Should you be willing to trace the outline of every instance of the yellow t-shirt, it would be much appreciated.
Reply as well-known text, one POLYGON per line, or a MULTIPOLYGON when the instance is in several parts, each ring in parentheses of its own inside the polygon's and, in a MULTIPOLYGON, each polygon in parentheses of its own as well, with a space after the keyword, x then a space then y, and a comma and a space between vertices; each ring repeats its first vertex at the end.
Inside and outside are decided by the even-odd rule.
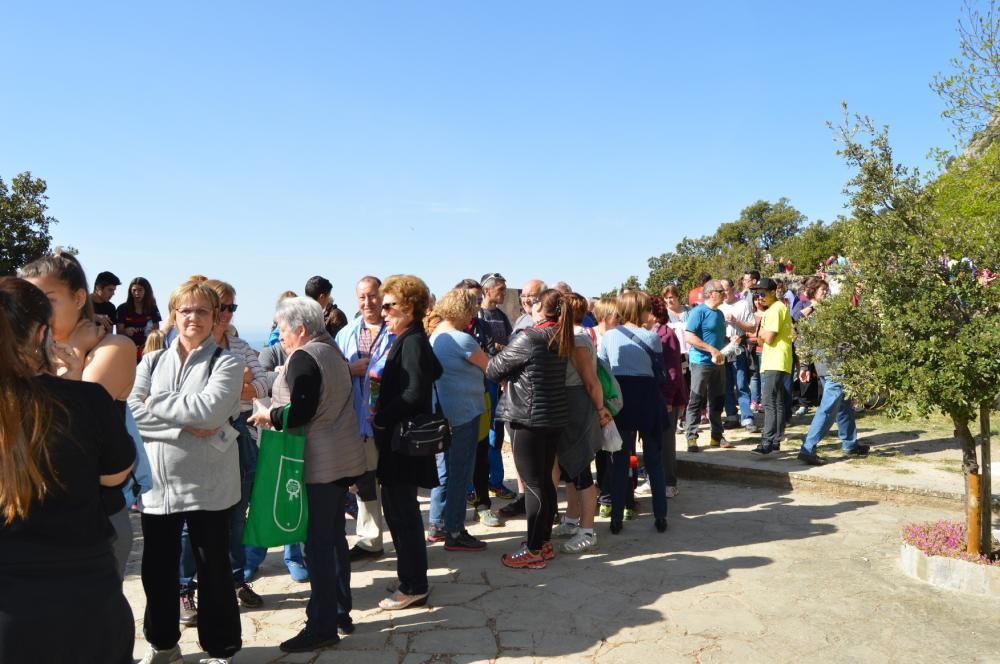
POLYGON ((777 336, 772 343, 763 343, 761 359, 761 371, 780 371, 791 373, 793 364, 792 335, 793 328, 790 314, 787 305, 779 298, 765 311, 761 325, 761 331, 777 332, 777 336))

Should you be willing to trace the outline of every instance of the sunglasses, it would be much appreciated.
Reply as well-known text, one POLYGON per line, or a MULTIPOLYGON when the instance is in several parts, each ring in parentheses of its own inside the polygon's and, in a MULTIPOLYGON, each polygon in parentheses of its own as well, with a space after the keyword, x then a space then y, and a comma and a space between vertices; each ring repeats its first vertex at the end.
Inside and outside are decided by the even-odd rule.
POLYGON ((384 311, 388 311, 397 306, 395 302, 384 302, 380 308, 384 311))
POLYGON ((238 305, 236 304, 220 304, 220 312, 224 313, 228 311, 229 312, 234 313, 237 311, 238 305))

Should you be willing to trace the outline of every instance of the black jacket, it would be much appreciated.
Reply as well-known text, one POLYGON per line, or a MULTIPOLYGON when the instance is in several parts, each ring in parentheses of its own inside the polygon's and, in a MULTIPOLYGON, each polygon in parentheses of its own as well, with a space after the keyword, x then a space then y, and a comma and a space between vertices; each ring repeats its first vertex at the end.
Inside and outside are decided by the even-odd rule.
POLYGON ((409 484, 431 489, 439 484, 435 457, 412 457, 399 455, 391 450, 392 433, 399 423, 418 414, 429 414, 433 412, 432 404, 433 384, 443 373, 443 369, 433 352, 421 322, 417 321, 398 337, 387 355, 373 421, 374 438, 379 452, 377 475, 380 482, 392 485, 409 484))
POLYGON ((568 423, 568 409, 565 384, 567 359, 559 356, 557 344, 548 345, 555 328, 528 328, 516 334, 508 345, 489 361, 485 377, 495 382, 510 381, 499 402, 496 413, 497 420, 533 428, 562 428, 568 423))

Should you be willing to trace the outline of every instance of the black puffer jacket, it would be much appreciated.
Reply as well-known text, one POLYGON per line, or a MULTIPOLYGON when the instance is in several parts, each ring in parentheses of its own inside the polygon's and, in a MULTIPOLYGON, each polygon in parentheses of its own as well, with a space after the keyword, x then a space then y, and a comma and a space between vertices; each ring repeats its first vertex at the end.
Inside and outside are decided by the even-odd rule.
POLYGON ((502 351, 490 359, 485 376, 495 382, 510 381, 497 407, 496 419, 533 428, 562 428, 568 423, 568 409, 565 384, 567 359, 559 356, 556 343, 549 349, 549 342, 556 328, 528 328, 516 334, 502 351))

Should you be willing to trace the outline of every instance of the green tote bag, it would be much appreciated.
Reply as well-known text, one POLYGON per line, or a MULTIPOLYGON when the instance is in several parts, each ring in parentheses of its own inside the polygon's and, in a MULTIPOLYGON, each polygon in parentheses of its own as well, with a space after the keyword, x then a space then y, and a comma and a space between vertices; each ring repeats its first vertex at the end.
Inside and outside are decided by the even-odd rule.
POLYGON ((269 547, 306 541, 308 519, 308 509, 304 477, 304 451, 306 440, 302 427, 289 432, 287 428, 288 406, 282 413, 283 431, 262 429, 260 433, 260 444, 256 472, 243 539, 244 544, 259 547, 269 547))

